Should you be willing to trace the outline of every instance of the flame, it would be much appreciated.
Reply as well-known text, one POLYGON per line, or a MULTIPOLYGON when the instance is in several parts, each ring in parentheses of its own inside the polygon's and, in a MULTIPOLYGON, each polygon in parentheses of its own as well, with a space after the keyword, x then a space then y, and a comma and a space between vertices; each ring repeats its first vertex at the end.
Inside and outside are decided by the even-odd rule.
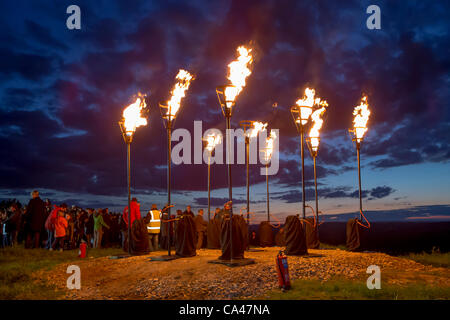
POLYGON ((267 124, 268 123, 264 123, 256 121, 257 122, 253 122, 253 127, 247 135, 249 138, 253 138, 257 136, 260 131, 262 131, 266 130, 267 124))
POLYGON ((298 123, 302 122, 302 125, 305 125, 308 121, 308 120, 312 113, 313 109, 312 109, 314 105, 320 106, 321 107, 328 106, 327 102, 325 101, 321 101, 320 97, 315 98, 315 91, 314 89, 306 88, 305 90, 305 94, 303 98, 297 100, 296 104, 300 107, 300 117, 295 121, 298 123))
POLYGON ((251 49, 248 49, 243 46, 236 48, 239 53, 239 57, 228 65, 229 71, 228 78, 233 86, 226 87, 225 92, 225 96, 227 101, 227 106, 230 107, 233 100, 234 102, 236 98, 246 84, 246 79, 251 73, 250 68, 249 70, 248 65, 252 63, 252 56, 250 55, 251 49))
POLYGON ((274 141, 276 139, 276 135, 275 131, 271 131, 271 132, 270 136, 266 138, 266 142, 265 157, 266 161, 269 161, 271 158, 273 153, 274 141))
POLYGON ((138 94, 136 101, 125 108, 123 112, 124 124, 125 130, 127 135, 130 135, 135 132, 136 128, 140 126, 147 125, 147 119, 141 116, 142 110, 146 107, 146 103, 143 95, 138 94))
POLYGON ((206 139, 207 143, 206 149, 207 149, 211 154, 214 149, 216 145, 220 144, 222 141, 222 136, 223 135, 211 133, 213 134, 208 135, 206 139))
POLYGON ((180 69, 176 77, 178 81, 175 85, 171 93, 172 95, 171 99, 168 102, 168 106, 167 115, 171 118, 175 117, 180 107, 181 98, 185 97, 185 93, 188 89, 190 85, 191 80, 193 80, 193 76, 186 70, 180 69))
POLYGON ((319 142, 320 130, 323 124, 323 120, 322 117, 325 112, 328 105, 327 101, 322 101, 318 103, 321 107, 322 108, 316 110, 312 113, 311 118, 313 122, 313 125, 309 133, 310 141, 312 149, 316 152, 318 150, 319 142))
POLYGON ((368 120, 371 113, 369 109, 368 110, 367 96, 363 96, 360 105, 355 107, 353 114, 355 116, 353 121, 354 125, 354 129, 355 135, 357 142, 360 142, 362 140, 365 133, 368 130, 366 125, 367 125, 368 120))

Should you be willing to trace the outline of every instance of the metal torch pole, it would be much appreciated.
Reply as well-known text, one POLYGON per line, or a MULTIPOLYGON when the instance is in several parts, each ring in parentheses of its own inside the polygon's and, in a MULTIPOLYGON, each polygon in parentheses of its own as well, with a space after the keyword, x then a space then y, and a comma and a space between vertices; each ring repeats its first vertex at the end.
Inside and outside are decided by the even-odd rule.
POLYGON ((360 218, 362 221, 362 213, 361 215, 362 209, 362 197, 361 180, 361 176, 360 159, 360 143, 358 142, 356 142, 357 153, 358 169, 359 188, 359 192, 360 208, 360 218))
MULTIPOLYGON (((231 111, 227 111, 226 117, 227 139, 227 155, 228 177, 229 198, 229 202, 230 201, 232 201, 232 186, 231 165, 230 156, 231 152, 230 147, 231 149, 231 134, 230 130, 231 126, 231 115, 228 113, 231 111)), ((232 221, 233 215, 232 202, 231 202, 230 209, 230 215, 229 213, 230 219, 230 260, 233 260, 233 246, 232 233, 233 235, 232 228, 232 221)))
POLYGON ((171 232, 170 228, 171 224, 170 219, 171 221, 171 210, 170 206, 171 204, 171 137, 172 121, 169 117, 167 123, 167 144, 168 148, 167 169, 167 184, 168 202, 167 217, 168 223, 167 221, 168 239, 168 255, 171 256, 171 232))
POLYGON ((270 223, 270 217, 269 200, 269 191, 268 174, 268 162, 266 165, 266 183, 267 199, 267 218, 270 223))
POLYGON ((131 150, 130 151, 131 142, 127 142, 127 173, 128 193, 128 252, 131 256, 131 206, 130 208, 131 202, 131 198, 130 200, 131 192, 131 160, 130 156, 131 150))
POLYGON ((304 169, 304 132, 303 125, 300 121, 301 135, 301 160, 302 180, 302 210, 303 218, 304 220, 306 216, 305 209, 305 188, 304 169))
POLYGON ((249 137, 247 137, 245 138, 246 148, 246 179, 247 197, 247 224, 249 227, 249 214, 250 210, 249 205, 250 207, 249 194, 249 139, 250 141, 249 137))
POLYGON ((210 221, 210 186, 211 188, 210 181, 210 164, 211 152, 208 157, 208 221, 210 221))
POLYGON ((318 195, 317 184, 317 180, 316 161, 316 155, 313 156, 314 171, 314 175, 315 191, 315 203, 316 213, 315 211, 316 217, 316 228, 317 236, 319 236, 318 223, 319 223, 318 208, 318 195))
POLYGON ((318 198, 317 183, 317 179, 316 162, 316 156, 313 156, 314 171, 314 175, 315 191, 315 201, 316 217, 316 221, 318 221, 318 198))

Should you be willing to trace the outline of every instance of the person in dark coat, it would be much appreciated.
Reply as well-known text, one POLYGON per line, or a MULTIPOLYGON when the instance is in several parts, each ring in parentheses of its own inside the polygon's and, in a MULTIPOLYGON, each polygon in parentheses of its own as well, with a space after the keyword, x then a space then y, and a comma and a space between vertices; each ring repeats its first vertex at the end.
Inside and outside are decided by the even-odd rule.
POLYGON ((191 209, 191 206, 188 205, 186 208, 186 209, 183 213, 183 215, 188 215, 192 217, 193 218, 195 218, 195 216, 191 209))
POLYGON ((21 222, 22 218, 21 210, 19 208, 17 204, 18 203, 12 203, 10 207, 11 214, 9 216, 5 223, 6 223, 6 232, 9 236, 9 244, 14 247, 17 243, 17 237, 21 222))
POLYGON ((201 249, 203 245, 205 233, 207 229, 207 222, 204 220, 203 215, 203 209, 199 209, 198 211, 198 215, 196 216, 194 220, 197 234, 197 242, 196 247, 197 249, 201 249))
POLYGON ((110 228, 106 228, 103 232, 104 232, 102 239, 103 244, 102 245, 103 248, 108 248, 110 247, 111 239, 111 235, 112 231, 111 228, 112 224, 112 220, 108 208, 104 208, 106 209, 103 209, 103 217, 105 224, 106 224, 111 227, 110 228))
POLYGON ((223 214, 221 208, 216 208, 213 216, 213 219, 216 219, 220 221, 222 220, 222 216, 223 214))
MULTIPOLYGON (((173 246, 174 242, 174 222, 168 222, 169 219, 171 219, 169 220, 175 219, 175 215, 171 214, 170 217, 169 217, 168 210, 169 208, 173 207, 173 205, 169 206, 166 205, 161 211, 161 227, 159 243, 160 248, 166 250, 168 249, 168 242, 169 236, 170 234, 171 246, 173 246)), ((179 210, 177 210, 177 218, 179 218, 178 213, 178 211, 182 214, 181 210, 179 210)))

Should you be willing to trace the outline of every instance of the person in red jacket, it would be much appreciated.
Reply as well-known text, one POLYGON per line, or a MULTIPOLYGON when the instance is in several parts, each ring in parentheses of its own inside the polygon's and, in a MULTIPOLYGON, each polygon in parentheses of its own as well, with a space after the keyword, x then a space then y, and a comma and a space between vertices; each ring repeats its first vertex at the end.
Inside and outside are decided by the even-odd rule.
POLYGON ((53 209, 48 216, 45 223, 45 228, 47 231, 48 236, 47 241, 46 249, 51 249, 54 241, 55 223, 59 211, 63 211, 65 213, 67 209, 67 205, 64 203, 59 206, 54 205, 53 209))
MULTIPOLYGON (((130 205, 131 209, 130 220, 131 218, 130 230, 133 223, 136 220, 140 220, 141 218, 140 209, 140 205, 137 200, 136 198, 132 198, 130 205)), ((128 238, 128 207, 127 205, 124 209, 123 214, 123 220, 125 224, 126 230, 123 234, 125 236, 125 240, 123 243, 124 246, 126 241, 127 244, 128 238)), ((122 249, 127 250, 125 247, 122 249)))
POLYGON ((56 245, 59 244, 59 251, 63 251, 64 244, 64 240, 66 235, 66 228, 68 227, 68 223, 66 219, 64 217, 64 213, 63 209, 58 211, 58 216, 55 220, 54 226, 55 228, 55 239, 50 250, 52 250, 56 249, 56 245))
MULTIPOLYGON (((139 220, 141 219, 140 206, 140 204, 138 203, 136 198, 132 198, 130 205, 131 209, 131 216, 130 214, 131 220, 131 227, 133 224, 134 220, 138 219, 139 220)), ((123 219, 128 229, 128 206, 126 206, 123 212, 123 219)))

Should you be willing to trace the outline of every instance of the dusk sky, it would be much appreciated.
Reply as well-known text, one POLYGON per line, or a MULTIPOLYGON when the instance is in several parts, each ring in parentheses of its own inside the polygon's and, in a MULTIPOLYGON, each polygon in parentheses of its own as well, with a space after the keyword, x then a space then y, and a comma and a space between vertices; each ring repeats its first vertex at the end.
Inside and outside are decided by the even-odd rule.
MULTIPOLYGON (((236 58, 236 48, 241 45, 252 47, 254 59, 246 86, 238 97, 231 125, 236 128, 240 120, 258 120, 268 122, 270 129, 279 129, 280 167, 278 174, 270 177, 271 212, 282 220, 288 214, 300 213, 301 206, 300 140, 289 110, 307 87, 312 87, 329 105, 323 126, 318 159, 320 207, 324 214, 356 212, 359 206, 356 150, 349 137, 348 130, 352 125, 352 110, 360 101, 362 94, 367 94, 371 113, 361 152, 364 205, 365 210, 388 210, 450 204, 450 116, 449 112, 450 58, 450 3, 445 1, 102 1, 14 1, 0 2, 0 199, 16 198, 28 202, 30 190, 39 189, 43 198, 50 198, 54 202, 121 210, 126 204, 126 149, 117 122, 137 92, 146 93, 150 111, 147 126, 138 128, 132 146, 132 191, 146 211, 152 202, 161 207, 166 201, 166 134, 157 103, 169 100, 175 76, 180 68, 188 70, 195 76, 174 125, 192 132, 194 121, 202 121, 203 130, 211 128, 224 129, 225 121, 217 100, 215 87, 227 83, 228 64, 236 58), (81 8, 81 30, 68 30, 66 8, 73 3, 81 8), (381 8, 381 30, 368 30, 366 8, 373 3, 381 8)), ((207 208, 207 164, 173 165, 173 188, 172 201, 177 207, 207 208)), ((265 218, 265 177, 258 174, 262 164, 251 165, 251 206, 259 221, 265 218)), ((212 205, 221 207, 228 197, 226 165, 212 165, 212 205)), ((236 212, 245 205, 245 166, 236 164, 233 168, 233 193, 236 212)), ((314 205, 312 160, 306 148, 307 201, 314 205)))

